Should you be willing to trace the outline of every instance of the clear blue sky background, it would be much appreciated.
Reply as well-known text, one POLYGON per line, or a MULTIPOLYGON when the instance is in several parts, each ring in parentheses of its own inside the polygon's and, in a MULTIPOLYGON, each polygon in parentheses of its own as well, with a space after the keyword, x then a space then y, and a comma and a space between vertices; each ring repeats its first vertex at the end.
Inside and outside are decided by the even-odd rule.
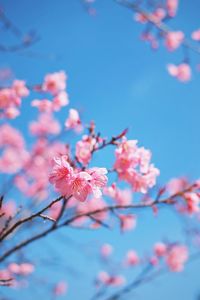
MULTIPOLYGON (((0 67, 11 67, 17 77, 21 79, 27 79, 30 84, 40 82, 45 74, 62 69, 66 71, 69 77, 68 88, 72 107, 79 108, 85 121, 96 120, 98 129, 105 135, 109 136, 118 133, 126 127, 130 128, 129 137, 138 139, 141 145, 151 149, 153 153, 153 160, 161 171, 159 182, 163 183, 172 177, 184 175, 194 178, 199 176, 200 159, 199 126, 200 98, 199 84, 200 74, 194 72, 192 81, 187 84, 181 84, 166 74, 166 64, 170 62, 179 63, 182 58, 182 50, 170 55, 163 47, 158 51, 151 51, 148 46, 139 40, 139 34, 141 26, 133 22, 131 12, 115 4, 110 0, 98 0, 96 6, 98 13, 96 17, 90 17, 83 9, 78 0, 56 1, 23 0, 19 1, 10 0, 0 2, 10 18, 23 30, 36 29, 42 40, 29 51, 37 52, 39 57, 13 54, 0 54, 0 67)), ((140 213, 137 230, 122 236, 117 229, 113 232, 104 230, 100 232, 72 231, 63 230, 56 251, 64 262, 63 268, 51 270, 47 267, 52 283, 59 279, 66 279, 69 283, 69 293, 66 299, 76 300, 81 299, 89 299, 94 291, 92 287, 92 275, 100 268, 95 258, 95 251, 90 252, 90 248, 93 244, 100 245, 103 240, 115 245, 116 258, 121 259, 128 248, 134 248, 144 254, 157 240, 169 236, 174 240, 178 239, 181 232, 180 225, 173 215, 168 212, 162 211, 158 218, 153 218, 151 212, 140 213), (77 246, 72 244, 67 237, 73 238, 79 244, 84 244, 84 254, 78 253, 77 246), (72 266, 74 261, 79 272, 75 273, 64 268, 72 266)), ((173 299, 194 300, 200 290, 199 273, 200 261, 187 266, 183 273, 164 276, 152 284, 141 288, 127 299, 150 300, 164 300, 173 299)), ((181 0, 178 16, 172 23, 175 29, 182 29, 189 35, 192 30, 200 27, 200 4, 198 0, 189 1, 181 0)), ((38 284, 36 280, 31 286, 32 293, 28 290, 11 293, 13 299, 39 299, 45 295, 44 283, 38 284)), ((56 246, 53 237, 41 243, 39 247, 28 247, 30 256, 35 257, 36 253, 44 258, 48 256, 49 248, 56 246)), ((23 129, 29 117, 29 107, 25 104, 26 114, 23 120, 18 119, 15 124, 23 129)), ((38 266, 37 276, 43 278, 45 274, 44 267, 38 266)), ((192 53, 191 60, 193 65, 200 62, 200 58, 192 53)), ((110 161, 110 155, 103 158, 107 165, 110 161)), ((62 119, 68 114, 63 112, 62 119)), ((4 294, 10 295, 5 289, 4 294)))

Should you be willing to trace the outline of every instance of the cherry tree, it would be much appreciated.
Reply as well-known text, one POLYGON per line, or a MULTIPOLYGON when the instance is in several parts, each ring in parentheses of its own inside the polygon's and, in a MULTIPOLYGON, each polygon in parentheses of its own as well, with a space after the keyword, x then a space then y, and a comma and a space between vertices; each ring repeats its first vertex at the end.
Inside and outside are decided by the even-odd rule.
MULTIPOLYGON (((96 128, 95 121, 84 121, 79 111, 73 107, 73 101, 68 94, 68 77, 66 71, 57 71, 44 75, 43 82, 34 85, 21 79, 13 79, 12 83, 0 88, 0 174, 1 181, 0 194, 0 241, 1 245, 0 258, 0 283, 4 299, 9 299, 9 289, 21 289, 37 281, 37 258, 29 259, 28 255, 32 246, 40 247, 40 241, 53 234, 56 245, 59 232, 63 227, 66 232, 70 229, 83 230, 86 234, 89 229, 95 237, 96 231, 117 228, 124 234, 137 226, 139 210, 147 210, 149 214, 157 216, 162 208, 167 208, 174 213, 184 226, 184 241, 175 240, 170 236, 163 240, 156 240, 147 254, 139 253, 134 249, 129 249, 120 260, 114 258, 117 249, 105 241, 101 246, 97 246, 97 259, 100 263, 99 272, 93 274, 93 293, 91 299, 113 300, 121 299, 140 286, 168 272, 182 272, 187 264, 199 258, 199 223, 200 182, 198 178, 193 181, 185 177, 174 178, 173 173, 170 181, 162 184, 158 183, 160 172, 159 168, 154 165, 152 153, 138 141, 139 137, 131 136, 127 128, 122 128, 121 132, 113 132, 113 136, 109 137, 103 135, 100 128, 96 128), (23 118, 23 103, 29 97, 32 111, 37 113, 37 118, 29 117, 30 121, 27 125, 28 137, 12 124, 12 119, 23 118), (103 161, 105 148, 110 149, 113 159, 109 166, 97 163, 96 155, 101 156, 103 161), (65 121, 61 121, 60 114, 64 110, 66 115, 65 121), (133 269, 138 272, 135 276, 130 275, 133 269)), ((169 74, 182 82, 191 80, 192 69, 190 62, 190 53, 199 53, 200 30, 198 29, 191 33, 191 38, 187 38, 182 30, 172 29, 168 24, 176 15, 178 7, 178 0, 154 1, 136 1, 118 0, 113 3, 134 11, 134 20, 145 27, 140 38, 156 49, 162 44, 170 53, 182 46, 184 56, 182 61, 174 64, 169 63, 167 67, 169 74)), ((45 278, 45 285, 53 299, 66 294, 71 287, 66 280, 56 281, 52 287, 50 278, 45 278)), ((18 46, 0 46, 1 51, 18 51, 18 48, 29 46, 37 39, 32 37, 31 41, 24 39, 18 46)), ((16 35, 22 36, 1 10, 0 18, 4 25, 16 35)), ((90 14, 95 15, 95 1, 83 0, 82 4, 90 14)), ((54 268, 53 259, 47 263, 50 268, 54 268)))

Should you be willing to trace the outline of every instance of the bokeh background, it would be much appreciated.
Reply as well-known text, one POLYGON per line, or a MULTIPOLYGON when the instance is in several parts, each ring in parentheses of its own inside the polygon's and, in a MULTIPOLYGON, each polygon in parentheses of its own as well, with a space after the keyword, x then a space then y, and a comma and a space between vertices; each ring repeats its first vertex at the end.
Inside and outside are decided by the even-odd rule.
MULTIPOLYGON (((36 30, 40 37, 40 41, 28 50, 21 53, 0 53, 0 68, 11 68, 17 78, 26 79, 29 84, 40 83, 46 73, 64 70, 68 73, 68 91, 70 98, 70 107, 79 109, 85 122, 95 120, 98 129, 105 137, 117 134, 127 127, 129 128, 129 138, 139 139, 139 144, 151 149, 153 153, 153 161, 161 171, 159 183, 164 183, 173 177, 185 175, 192 179, 198 178, 200 168, 199 117, 200 107, 199 86, 200 74, 194 70, 192 81, 186 84, 179 83, 167 74, 166 67, 167 63, 179 63, 182 59, 182 49, 170 54, 162 47, 154 52, 138 38, 143 27, 133 21, 133 14, 128 10, 118 5, 111 0, 98 0, 95 5, 97 16, 89 16, 78 0, 41 1, 37 0, 2 0, 0 4, 10 18, 24 31, 31 29, 36 30)), ((3 294, 13 299, 52 299, 47 291, 45 281, 49 277, 52 284, 58 280, 67 280, 69 284, 68 294, 64 298, 73 300, 90 299, 95 290, 93 282, 94 276, 103 267, 99 264, 97 256, 98 248, 104 241, 114 245, 114 256, 116 260, 122 259, 128 249, 133 248, 140 254, 148 253, 154 243, 165 237, 173 241, 182 239, 182 229, 175 215, 167 210, 161 210, 156 219, 150 210, 138 213, 138 224, 135 230, 121 235, 118 227, 112 231, 107 230, 91 231, 64 229, 56 237, 54 235, 27 248, 27 254, 37 263, 37 270, 28 288, 21 290, 4 290, 3 294), (52 251, 53 255, 48 254, 52 251)), ((178 274, 166 274, 148 285, 144 285, 125 298, 143 300, 177 299, 188 300, 197 299, 200 289, 199 275, 200 260, 186 266, 185 272, 178 274)), ((181 0, 177 17, 170 24, 176 29, 181 29, 188 35, 200 26, 200 4, 198 0, 189 1, 181 0)), ((29 107, 30 99, 24 101, 22 117, 11 122, 26 133, 26 123, 35 115, 29 107)), ((111 152, 96 155, 96 162, 109 166, 113 160, 111 152)), ((191 54, 191 63, 194 68, 200 59, 196 54, 191 54)), ((64 120, 67 116, 68 109, 62 111, 60 118, 64 120)), ((127 278, 131 279, 137 273, 131 272, 127 278)), ((7 35, 1 37, 9 43, 10 39, 7 35)))

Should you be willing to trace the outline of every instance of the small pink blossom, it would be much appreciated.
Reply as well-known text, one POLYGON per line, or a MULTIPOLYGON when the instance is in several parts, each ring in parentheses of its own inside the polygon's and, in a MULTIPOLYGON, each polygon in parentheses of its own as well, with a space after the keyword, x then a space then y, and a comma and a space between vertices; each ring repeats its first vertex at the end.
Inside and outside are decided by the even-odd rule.
POLYGON ((154 251, 156 255, 156 256, 161 257, 165 255, 167 251, 167 247, 164 243, 160 242, 158 244, 157 242, 154 246, 154 251))
POLYGON ((21 80, 14 80, 12 85, 12 89, 15 91, 16 95, 20 97, 20 98, 23 97, 27 97, 29 95, 29 91, 27 87, 26 88, 26 84, 25 81, 21 80))
POLYGON ((55 296, 60 296, 65 295, 68 289, 68 286, 66 282, 65 281, 61 281, 57 283, 54 288, 53 292, 55 296))
POLYGON ((179 272, 183 270, 184 269, 184 265, 188 259, 188 250, 186 246, 180 245, 175 245, 171 247, 171 248, 168 252, 166 258, 166 262, 170 270, 174 272, 179 272))
POLYGON ((161 8, 158 8, 152 13, 151 18, 155 23, 159 23, 164 19, 166 15, 166 11, 165 10, 161 8))
POLYGON ((123 276, 119 275, 113 275, 113 276, 108 274, 107 272, 103 271, 101 271, 98 275, 98 282, 99 282, 106 285, 115 286, 120 286, 124 284, 125 282, 125 278, 123 276))
POLYGON ((168 14, 170 17, 174 17, 176 14, 178 8, 179 0, 166 0, 166 6, 168 13, 168 14))
POLYGON ((197 31, 192 32, 192 36, 191 34, 192 39, 196 41, 200 41, 200 29, 195 30, 197 31))
POLYGON ((10 272, 15 274, 25 276, 29 275, 34 272, 35 268, 33 265, 34 264, 28 263, 23 263, 19 264, 15 263, 10 263, 12 264, 9 264, 8 268, 10 272))
POLYGON ((53 111, 53 106, 51 101, 47 99, 40 100, 36 99, 32 101, 31 105, 34 107, 39 108, 37 109, 41 112, 45 112, 49 113, 53 111))
POLYGON ((200 197, 197 193, 193 192, 188 192, 184 194, 184 198, 186 202, 186 210, 189 214, 198 213, 200 210, 200 205, 199 207, 200 201, 200 197))
POLYGON ((167 48, 169 51, 173 51, 177 49, 180 46, 184 39, 184 33, 181 31, 175 31, 173 32, 168 32, 166 35, 165 40, 165 44, 167 48))
POLYGON ((13 217, 16 213, 17 212, 16 203, 13 201, 9 201, 5 203, 4 202, 0 210, 0 214, 2 214, 3 213, 5 217, 13 217))
POLYGON ((188 183, 186 179, 184 178, 175 178, 171 179, 168 183, 166 187, 167 187, 167 190, 170 195, 173 195, 179 192, 184 190, 188 185, 188 183))
POLYGON ((40 136, 51 134, 55 135, 59 133, 61 129, 59 122, 53 117, 53 115, 47 113, 44 113, 40 114, 38 121, 35 121, 30 124, 30 130, 33 135, 40 136))
POLYGON ((59 92, 53 99, 53 102, 52 103, 54 111, 58 111, 62 108, 61 107, 67 106, 69 103, 69 99, 67 93, 64 91, 59 92))
POLYGON ((113 247, 109 244, 103 244, 100 250, 100 252, 103 258, 107 258, 111 255, 113 251, 113 247))
POLYGON ((136 216, 132 215, 121 215, 119 216, 120 220, 120 225, 121 229, 123 232, 126 231, 133 230, 136 226, 137 219, 136 216))
POLYGON ((69 112, 69 116, 67 120, 65 121, 65 125, 67 129, 72 129, 76 132, 78 133, 82 131, 83 128, 81 122, 78 111, 74 109, 70 109, 69 112))
POLYGON ((186 63, 183 63, 179 65, 169 64, 167 67, 169 73, 172 77, 176 77, 179 81, 184 82, 186 82, 190 80, 191 78, 191 70, 190 66, 186 63))
POLYGON ((126 265, 131 266, 135 266, 139 264, 140 260, 137 253, 135 252, 137 251, 131 250, 127 252, 125 261, 126 265))
POLYGON ((147 23, 148 21, 147 17, 143 14, 141 13, 136 13, 134 16, 135 21, 136 21, 143 24, 147 23))
POLYGON ((132 191, 129 189, 123 189, 123 190, 118 188, 115 182, 111 186, 105 187, 104 192, 104 194, 114 199, 118 205, 125 205, 123 206, 130 205, 132 202, 132 191))
MULTIPOLYGON (((94 223, 96 219, 97 222, 94 225, 99 228, 100 224, 98 221, 102 222, 107 219, 108 214, 104 208, 106 208, 107 205, 106 204, 102 198, 92 198, 85 202, 79 202, 77 206, 77 214, 80 215, 86 215, 89 213, 91 213, 99 210, 102 212, 96 212, 95 214, 91 214, 91 215, 94 219, 93 218, 94 223)), ((77 225, 84 223, 89 220, 91 219, 86 216, 81 216, 83 217, 78 218, 76 222, 74 223, 77 225)))
POLYGON ((64 71, 59 71, 61 72, 57 72, 50 74, 49 74, 45 76, 43 86, 42 84, 42 89, 47 92, 52 93, 50 94, 56 95, 60 92, 66 89, 66 81, 67 77, 64 71))
POLYGON ((76 147, 76 156, 79 162, 86 166, 87 165, 88 165, 92 157, 92 152, 93 148, 96 143, 96 140, 91 138, 92 137, 87 136, 83 136, 82 140, 77 142, 76 147))

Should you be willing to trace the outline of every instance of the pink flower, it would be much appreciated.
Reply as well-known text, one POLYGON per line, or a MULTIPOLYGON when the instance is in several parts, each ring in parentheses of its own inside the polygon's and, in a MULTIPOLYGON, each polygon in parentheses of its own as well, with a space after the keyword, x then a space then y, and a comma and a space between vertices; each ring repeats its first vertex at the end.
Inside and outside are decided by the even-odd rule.
POLYGON ((188 183, 186 179, 184 178, 174 178, 170 180, 167 185, 167 190, 170 195, 172 195, 184 190, 188 185, 188 183))
MULTIPOLYGON (((98 221, 103 221, 107 218, 108 214, 104 208, 106 208, 107 205, 106 204, 102 198, 92 198, 85 202, 79 202, 77 206, 77 214, 79 215, 91 213, 99 210, 103 210, 102 211, 91 215, 94 219, 93 218, 94 223, 96 219, 97 222, 93 224, 96 226, 94 227, 99 227, 100 225, 98 221)), ((91 219, 89 218, 84 216, 79 218, 78 218, 76 222, 74 223, 77 225, 79 225, 86 222, 87 221, 91 219)))
POLYGON ((55 296, 61 296, 66 294, 68 287, 67 283, 65 281, 61 281, 59 282, 58 282, 54 288, 54 292, 53 290, 55 296))
POLYGON ((166 262, 170 270, 174 272, 179 272, 183 270, 184 269, 184 265, 188 259, 188 250, 186 246, 180 245, 174 245, 176 246, 172 246, 170 250, 168 251, 166 259, 166 262))
POLYGON ((111 255, 113 251, 113 247, 109 244, 103 244, 100 250, 100 252, 103 258, 107 258, 111 255))
POLYGON ((40 114, 38 121, 35 121, 30 124, 30 130, 32 134, 37 136, 41 136, 49 134, 53 134, 55 135, 59 133, 61 129, 60 126, 59 122, 50 114, 46 113, 41 113, 43 114, 40 114))
POLYGON ((12 217, 16 214, 17 210, 16 205, 14 201, 9 201, 3 204, 1 209, 0 210, 0 214, 2 214, 3 213, 5 217, 12 217))
POLYGON ((24 150, 17 150, 11 147, 7 147, 3 152, 0 158, 0 171, 4 173, 14 173, 20 170, 26 162, 29 157, 28 153, 24 150))
POLYGON ((165 40, 165 44, 167 48, 169 51, 173 51, 177 49, 180 46, 184 39, 184 33, 181 31, 175 31, 173 32, 168 32, 166 35, 165 40))
POLYGON ((167 251, 167 247, 164 243, 160 242, 158 244, 157 242, 154 246, 154 251, 156 255, 156 256, 160 257, 165 255, 167 251))
POLYGON ((153 13, 151 17, 152 18, 154 22, 159 23, 164 19, 166 15, 166 11, 165 10, 161 8, 157 8, 153 13))
POLYGON ((134 266, 139 264, 140 260, 137 254, 134 250, 131 250, 127 252, 125 262, 128 266, 134 266))
POLYGON ((159 265, 159 261, 157 256, 154 255, 150 257, 149 262, 151 265, 155 267, 159 265))
POLYGON ((34 272, 35 268, 33 265, 34 264, 26 263, 19 264, 15 263, 11 263, 8 268, 10 272, 18 275, 22 275, 25 276, 29 275, 34 272))
POLYGON ((82 140, 77 142, 76 147, 76 156, 79 162, 86 166, 87 165, 88 165, 91 159, 92 155, 92 151, 94 146, 96 142, 96 140, 91 138, 88 136, 83 136, 82 140))
POLYGON ((26 84, 25 81, 21 80, 14 80, 13 85, 12 83, 12 88, 15 92, 17 96, 21 98, 22 97, 27 97, 29 95, 29 91, 27 87, 26 88, 26 84))
POLYGON ((139 148, 137 145, 137 141, 133 140, 127 140, 124 138, 121 144, 119 144, 115 152, 116 156, 116 160, 114 165, 114 169, 116 170, 118 174, 120 179, 128 182, 132 187, 134 191, 145 193, 149 190, 147 189, 154 186, 156 182, 156 178, 159 174, 159 169, 155 168, 153 164, 150 164, 151 155, 150 151, 143 148, 139 148))
POLYGON ((124 231, 128 231, 134 229, 136 226, 136 220, 137 222, 136 216, 132 215, 120 215, 121 230, 124 232, 124 231))
POLYGON ((82 131, 83 127, 82 128, 81 122, 78 111, 74 109, 70 109, 69 112, 69 116, 67 120, 65 121, 65 125, 67 129, 72 129, 78 133, 82 131))
POLYGON ((20 113, 19 109, 15 108, 17 107, 12 106, 7 108, 6 108, 4 112, 4 116, 9 119, 15 119, 18 115, 19 117, 20 113))
POLYGON ((67 77, 64 71, 59 71, 61 72, 57 72, 50 74, 46 75, 44 79, 44 82, 42 88, 45 91, 49 92, 54 95, 55 95, 64 90, 65 90, 66 86, 66 81, 67 77))
POLYGON ((171 76, 176 77, 179 81, 186 82, 190 80, 191 78, 191 70, 190 66, 186 63, 183 63, 177 66, 173 64, 169 64, 167 67, 168 71, 171 76))
POLYGON ((21 102, 20 98, 16 95, 15 91, 12 91, 14 90, 7 88, 5 88, 0 90, 0 109, 4 109, 9 107, 11 106, 15 106, 15 105, 19 106, 21 102))
POLYGON ((23 149, 25 144, 24 139, 20 132, 16 129, 8 124, 4 124, 0 126, 0 147, 10 146, 18 149, 21 150, 23 149))
POLYGON ((105 168, 92 168, 85 171, 77 172, 71 167, 67 161, 67 156, 62 156, 59 158, 54 159, 54 164, 53 169, 49 177, 50 182, 55 185, 56 189, 63 195, 67 196, 73 195, 77 200, 81 201, 85 201, 89 194, 93 193, 95 197, 100 197, 102 193, 101 194, 101 189, 106 185, 107 179, 106 175, 107 171, 105 168))
POLYGON ((125 189, 123 190, 118 188, 114 182, 111 186, 105 188, 104 190, 104 194, 114 199, 118 205, 124 205, 124 206, 128 205, 132 203, 132 193, 130 189, 125 189))
POLYGON ((98 282, 99 282, 106 285, 117 286, 123 285, 125 282, 125 278, 123 276, 119 275, 113 275, 113 276, 108 274, 107 272, 103 271, 101 271, 98 275, 98 282))
POLYGON ((168 13, 168 14, 170 17, 174 17, 176 15, 177 7, 178 9, 178 4, 179 0, 167 0, 166 2, 166 6, 168 13))
POLYGON ((53 100, 53 108, 55 111, 59 111, 61 108, 62 107, 67 106, 69 103, 69 99, 67 93, 64 91, 60 91, 62 92, 58 92, 60 93, 56 95, 53 100))
POLYGON ((195 31, 194 31, 191 36, 193 40, 198 41, 200 41, 200 29, 199 29, 195 31))
POLYGON ((136 13, 134 17, 135 21, 136 21, 143 24, 147 23, 148 19, 147 18, 144 14, 140 13, 136 13))
POLYGON ((189 193, 185 193, 184 196, 186 203, 186 211, 190 214, 196 213, 200 211, 200 206, 199 208, 200 201, 200 197, 197 193, 193 192, 187 192, 189 193))
POLYGON ((51 101, 46 99, 40 100, 36 99, 32 101, 31 104, 34 107, 38 108, 40 112, 47 112, 49 113, 53 111, 53 106, 51 101))

